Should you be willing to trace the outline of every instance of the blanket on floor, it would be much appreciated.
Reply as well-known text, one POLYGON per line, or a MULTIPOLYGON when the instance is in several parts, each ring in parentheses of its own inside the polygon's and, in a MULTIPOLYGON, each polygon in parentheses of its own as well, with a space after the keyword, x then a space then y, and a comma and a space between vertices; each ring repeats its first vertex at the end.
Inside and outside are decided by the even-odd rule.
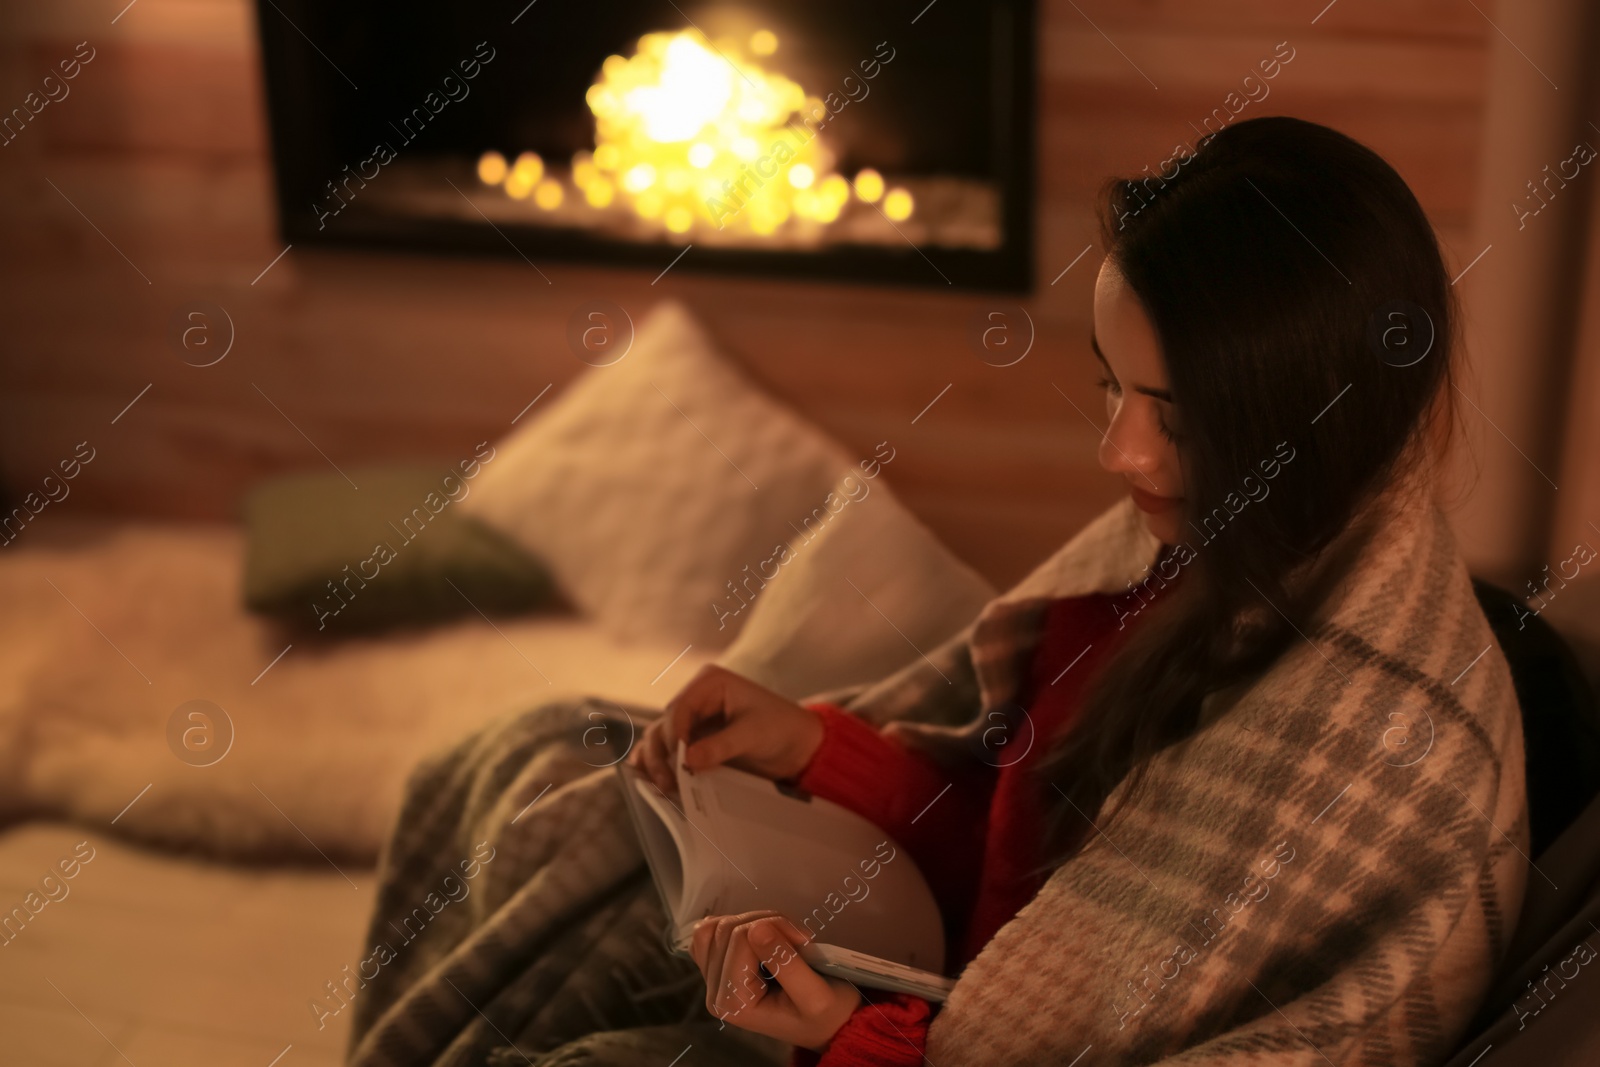
MULTIPOLYGON (((1441 1062, 1466 1025, 1509 938, 1525 884, 1527 825, 1519 715, 1508 669, 1476 601, 1447 522, 1432 503, 1384 497, 1321 558, 1338 580, 1299 642, 1244 691, 1208 699, 1197 734, 1162 753, 1109 836, 1099 831, 964 971, 930 1031, 927 1057, 936 1064, 1103 1063, 1418 1065, 1441 1062)), ((698 1064, 779 1060, 782 1050, 709 1020, 696 971, 664 951, 660 918, 613 771, 607 769, 651 711, 594 702, 552 703, 488 728, 417 770, 383 864, 370 957, 322 1009, 354 1008, 351 1063, 360 1067, 526 1063, 661 1067, 693 1046, 698 1064)), ((1020 738, 1016 699, 1051 598, 1119 590, 1145 577, 1158 547, 1127 503, 1114 507, 942 647, 878 684, 822 696, 895 731, 940 759, 990 758, 997 722, 1020 738)))

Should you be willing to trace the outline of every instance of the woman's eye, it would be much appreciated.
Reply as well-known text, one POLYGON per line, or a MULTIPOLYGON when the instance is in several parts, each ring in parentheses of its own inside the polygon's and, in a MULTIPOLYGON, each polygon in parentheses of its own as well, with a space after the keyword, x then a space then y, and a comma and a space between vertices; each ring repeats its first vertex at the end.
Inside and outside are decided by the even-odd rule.
POLYGON ((1120 384, 1114 380, 1106 377, 1101 377, 1097 379, 1097 387, 1103 390, 1109 391, 1112 395, 1120 395, 1121 391, 1120 384))

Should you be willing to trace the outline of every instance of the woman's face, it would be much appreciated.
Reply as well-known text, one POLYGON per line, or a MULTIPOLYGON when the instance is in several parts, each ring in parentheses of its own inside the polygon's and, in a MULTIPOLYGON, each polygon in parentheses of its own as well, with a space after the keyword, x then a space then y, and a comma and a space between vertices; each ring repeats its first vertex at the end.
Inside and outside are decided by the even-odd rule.
POLYGON ((1168 545, 1181 541, 1184 487, 1176 438, 1182 435, 1170 394, 1157 332, 1114 261, 1107 257, 1097 278, 1094 299, 1094 330, 1092 344, 1102 369, 1109 426, 1097 451, 1101 467, 1122 476, 1151 533, 1168 545))

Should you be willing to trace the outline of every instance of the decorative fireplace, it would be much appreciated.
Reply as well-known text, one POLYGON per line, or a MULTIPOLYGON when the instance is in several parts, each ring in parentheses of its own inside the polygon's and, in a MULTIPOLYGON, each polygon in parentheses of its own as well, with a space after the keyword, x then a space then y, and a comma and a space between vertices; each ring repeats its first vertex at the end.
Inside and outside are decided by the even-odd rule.
POLYGON ((1034 10, 1033 0, 921 0, 867 4, 854 0, 749 0, 736 4, 543 0, 447 5, 371 0, 262 0, 258 9, 266 73, 281 230, 294 243, 397 248, 660 267, 684 255, 680 269, 1026 292, 1032 277, 1034 10))

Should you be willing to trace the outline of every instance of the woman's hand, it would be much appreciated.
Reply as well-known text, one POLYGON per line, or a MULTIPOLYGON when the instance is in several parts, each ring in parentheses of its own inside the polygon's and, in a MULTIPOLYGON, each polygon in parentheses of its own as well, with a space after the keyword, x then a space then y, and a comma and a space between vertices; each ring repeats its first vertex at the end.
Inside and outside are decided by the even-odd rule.
POLYGON ((668 795, 677 792, 673 761, 679 739, 689 741, 684 760, 690 772, 708 769, 726 763, 775 780, 800 774, 822 742, 824 730, 819 715, 725 668, 708 664, 666 704, 665 713, 646 730, 630 756, 630 763, 647 774, 668 795))
POLYGON ((821 1052, 862 1001, 853 984, 820 976, 799 957, 798 948, 810 939, 786 919, 769 910, 702 919, 694 928, 691 951, 707 982, 707 1009, 716 1017, 744 1029, 821 1052), (770 985, 761 974, 762 966, 777 981, 770 985))

